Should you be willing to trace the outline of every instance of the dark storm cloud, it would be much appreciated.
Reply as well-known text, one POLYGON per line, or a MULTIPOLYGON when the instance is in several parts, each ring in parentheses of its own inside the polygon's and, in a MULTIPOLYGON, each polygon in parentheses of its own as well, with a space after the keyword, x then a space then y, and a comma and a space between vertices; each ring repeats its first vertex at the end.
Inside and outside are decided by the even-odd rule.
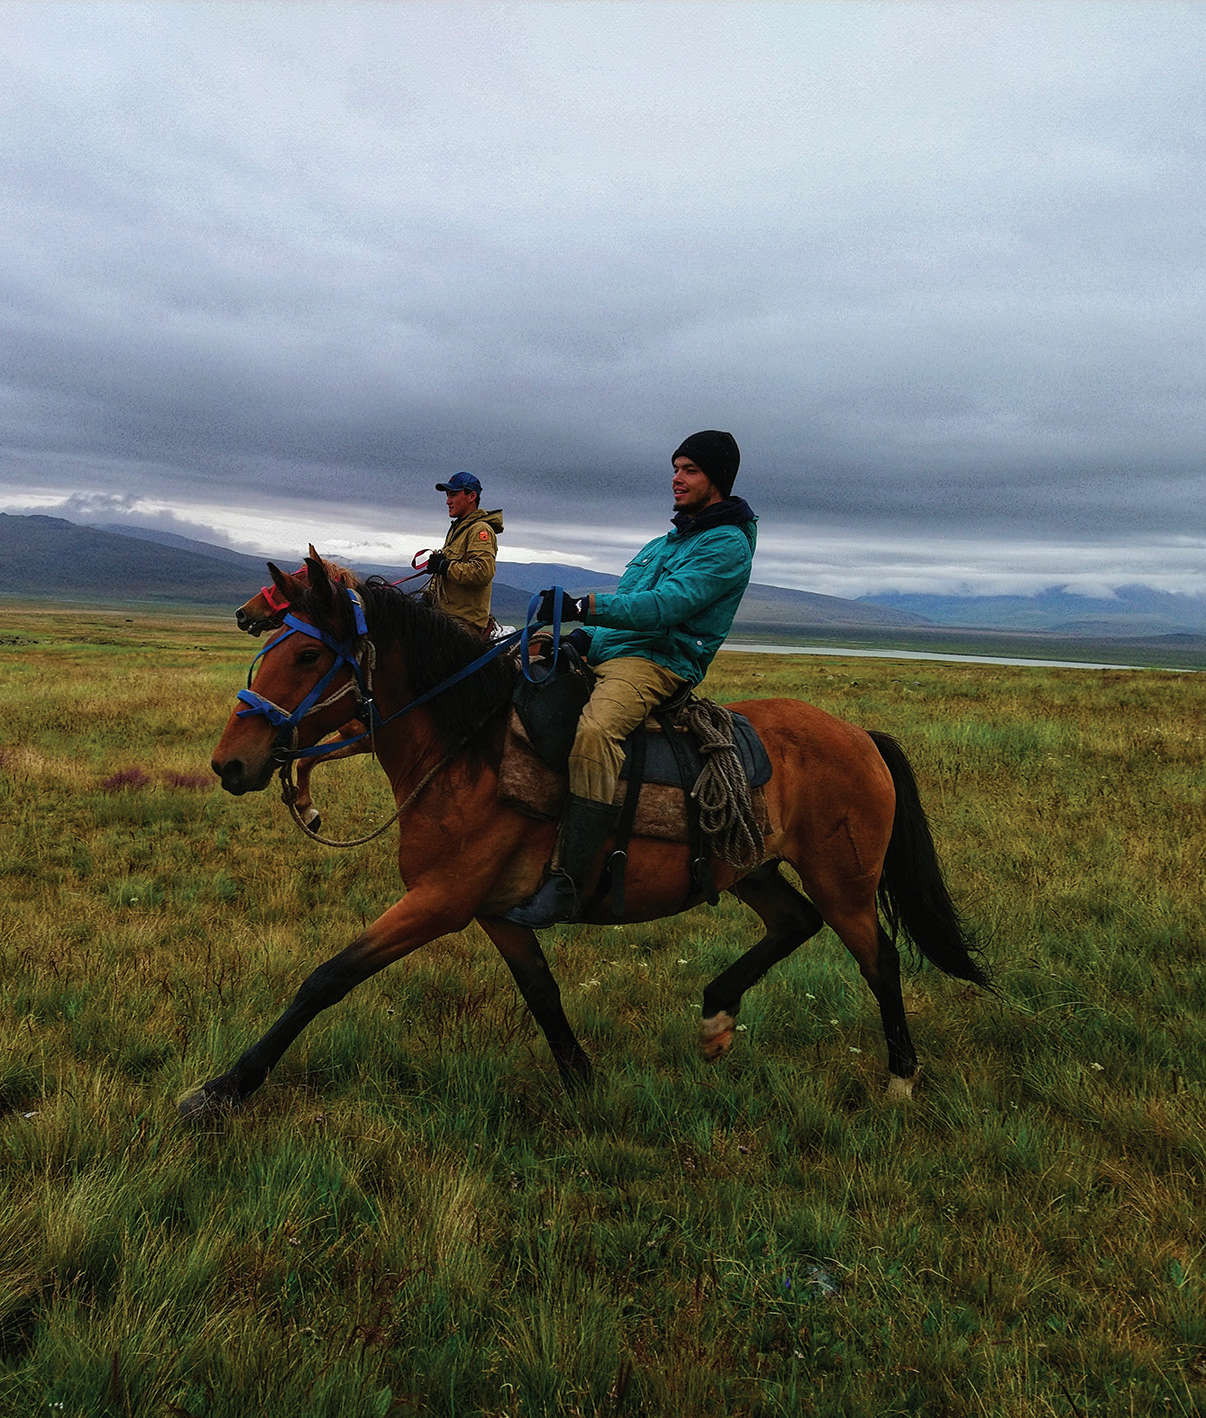
POLYGON ((764 515, 764 559, 805 584, 830 573, 823 544, 842 549, 882 585, 921 574, 907 551, 949 543, 951 577, 997 575, 1003 542, 1062 551, 1071 576, 1113 554, 1118 576, 1130 580, 1132 541, 1192 579, 1206 536, 1201 169, 1206 106, 1198 68, 1206 16, 1191 6, 864 5, 3 7, 12 37, 0 106, 6 224, 1 243, 0 477, 11 490, 144 497, 195 526, 199 507, 327 516, 360 526, 430 517, 434 480, 456 466, 477 469, 530 548, 607 545, 615 555, 664 526, 669 451, 697 426, 732 427, 744 447, 741 487, 764 515), (773 550, 777 538, 815 548, 815 564, 773 550))

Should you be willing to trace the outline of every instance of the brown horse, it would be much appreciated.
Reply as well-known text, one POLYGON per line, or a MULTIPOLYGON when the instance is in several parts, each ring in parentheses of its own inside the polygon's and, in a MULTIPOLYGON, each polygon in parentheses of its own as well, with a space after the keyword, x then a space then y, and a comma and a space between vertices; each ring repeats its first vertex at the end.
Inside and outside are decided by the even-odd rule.
MULTIPOLYGON (((302 758, 297 761, 293 809, 298 819, 311 833, 318 834, 322 824, 321 815, 314 806, 310 789, 311 774, 318 763, 371 752, 371 743, 366 737, 366 726, 354 717, 336 730, 338 738, 348 741, 345 747, 334 749, 318 758, 302 758)), ((290 607, 276 587, 265 586, 235 610, 236 625, 256 638, 269 629, 279 629, 290 607)), ((331 584, 344 587, 357 586, 357 577, 351 570, 324 558, 323 564, 331 584)), ((308 581, 308 568, 304 565, 294 574, 304 581, 308 581)), ((311 545, 309 554, 315 558, 317 554, 311 545)))
MULTIPOLYGON (((398 861, 409 890, 341 952, 309 974, 278 1021, 222 1074, 190 1094, 179 1106, 186 1117, 240 1103, 259 1087, 292 1041, 317 1014, 391 962, 476 920, 501 952, 568 1085, 588 1082, 592 1069, 563 1012, 560 995, 534 932, 501 919, 505 911, 535 890, 552 850, 556 828, 523 817, 500 802, 495 789, 506 713, 517 670, 510 657, 499 656, 470 675, 440 688, 481 655, 482 641, 445 615, 372 579, 361 588, 362 601, 332 585, 320 560, 308 560, 308 582, 270 566, 275 586, 309 627, 300 634, 283 631, 260 661, 246 707, 232 715, 213 754, 213 769, 234 795, 262 790, 273 777, 286 727, 298 746, 317 742, 348 716, 344 695, 371 693, 382 718, 376 733, 377 752, 400 807, 398 861), (278 732, 270 716, 297 705, 278 732)), ((766 798, 770 824, 762 863, 742 876, 720 861, 712 862, 716 883, 753 908, 766 925, 763 938, 704 988, 700 1046, 710 1059, 729 1050, 742 994, 768 970, 828 922, 850 951, 878 1003, 887 1044, 890 1092, 907 1094, 917 1066, 901 996, 896 934, 901 928, 929 960, 948 974, 980 984, 988 983, 946 890, 911 770, 899 746, 884 734, 870 734, 802 702, 778 698, 735 705, 756 726, 774 767, 766 798), (785 861, 799 874, 806 896, 795 889, 778 870, 785 861)), ((696 905, 686 845, 634 838, 629 847, 624 922, 657 919, 696 905)), ((615 923, 601 901, 587 919, 615 923)))

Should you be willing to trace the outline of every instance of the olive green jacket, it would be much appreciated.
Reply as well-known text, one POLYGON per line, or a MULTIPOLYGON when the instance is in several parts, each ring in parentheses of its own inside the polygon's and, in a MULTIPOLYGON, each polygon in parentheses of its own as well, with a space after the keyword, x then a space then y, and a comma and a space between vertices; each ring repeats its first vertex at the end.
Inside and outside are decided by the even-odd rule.
POLYGON ((422 594, 431 604, 481 630, 488 628, 491 617, 491 597, 497 550, 497 534, 503 531, 502 510, 486 511, 476 509, 451 524, 442 549, 450 564, 446 571, 432 576, 422 594))

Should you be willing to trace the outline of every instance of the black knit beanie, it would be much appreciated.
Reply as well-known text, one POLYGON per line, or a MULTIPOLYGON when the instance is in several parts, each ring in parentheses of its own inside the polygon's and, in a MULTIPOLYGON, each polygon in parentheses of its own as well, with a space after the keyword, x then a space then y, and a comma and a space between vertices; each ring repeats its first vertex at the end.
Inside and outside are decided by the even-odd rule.
POLYGON ((672 454, 672 463, 681 455, 692 460, 727 499, 730 495, 740 462, 739 448, 731 433, 717 430, 705 430, 689 435, 672 454))

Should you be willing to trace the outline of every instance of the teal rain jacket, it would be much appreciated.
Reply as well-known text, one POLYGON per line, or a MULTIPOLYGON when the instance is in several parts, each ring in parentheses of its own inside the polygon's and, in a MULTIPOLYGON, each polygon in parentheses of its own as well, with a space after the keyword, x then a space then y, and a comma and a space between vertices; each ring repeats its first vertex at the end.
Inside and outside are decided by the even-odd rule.
POLYGON ((742 498, 731 498, 703 514, 647 544, 630 562, 614 593, 594 593, 586 620, 592 631, 588 661, 593 664, 625 656, 638 656, 655 662, 692 684, 699 683, 728 633, 751 575, 757 519, 742 498))

